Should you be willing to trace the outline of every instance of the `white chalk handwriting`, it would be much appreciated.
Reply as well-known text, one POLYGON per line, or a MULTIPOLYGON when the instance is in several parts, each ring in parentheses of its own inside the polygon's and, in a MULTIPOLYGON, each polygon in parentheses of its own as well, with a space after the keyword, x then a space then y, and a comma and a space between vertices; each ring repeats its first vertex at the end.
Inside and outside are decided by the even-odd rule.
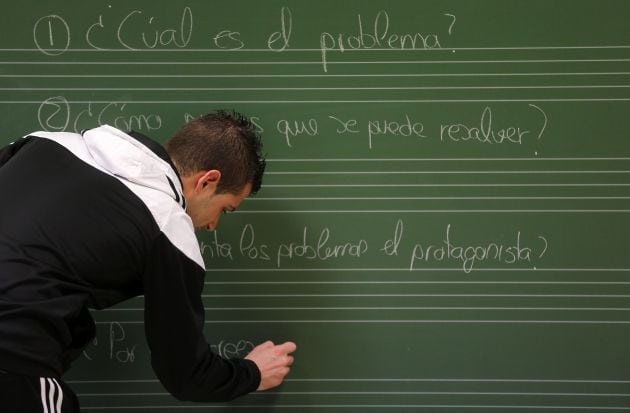
POLYGON ((547 251, 548 247, 547 239, 541 235, 536 236, 536 242, 526 245, 522 242, 522 231, 515 232, 513 240, 506 241, 488 242, 479 243, 456 241, 450 224, 446 227, 445 235, 442 241, 437 243, 416 243, 411 254, 409 269, 413 270, 420 263, 426 264, 451 261, 459 264, 465 273, 470 273, 477 263, 492 262, 510 265, 520 263, 530 264, 534 258, 542 259, 547 251))
POLYGON ((133 110, 134 105, 125 102, 95 103, 90 102, 78 104, 72 104, 63 96, 54 96, 43 101, 39 106, 37 114, 39 123, 43 130, 54 132, 68 131, 73 132, 78 132, 86 128, 98 125, 108 124, 124 131, 136 130, 149 132, 160 129, 162 125, 162 117, 158 114, 133 110))
POLYGON ((315 266, 331 260, 351 260, 359 265, 362 261, 368 265, 375 260, 386 259, 392 264, 413 271, 421 267, 451 265, 459 268, 468 275, 479 265, 534 267, 545 258, 551 248, 547 235, 517 229, 512 232, 503 230, 494 240, 485 233, 477 234, 468 229, 447 224, 442 234, 431 234, 418 228, 408 228, 403 219, 397 219, 392 226, 391 232, 373 233, 368 225, 361 233, 341 233, 328 227, 303 226, 298 236, 293 230, 275 238, 279 234, 264 232, 258 234, 254 225, 250 223, 243 225, 239 241, 226 240, 219 242, 216 237, 212 247, 202 248, 208 259, 236 259, 233 255, 217 254, 216 245, 221 245, 224 251, 238 251, 240 258, 257 262, 261 268, 290 268, 294 265, 303 265, 309 261, 315 266), (370 244, 379 245, 379 248, 370 248, 370 244), (419 233, 425 239, 420 242, 419 233))
POLYGON ((247 340, 239 340, 236 342, 231 342, 223 340, 218 343, 210 345, 212 351, 216 354, 224 358, 229 359, 234 359, 243 358, 252 351, 254 347, 255 347, 253 343, 247 340))
POLYGON ((106 329, 97 329, 97 336, 92 340, 92 345, 83 351, 83 355, 86 359, 91 361, 98 358, 105 358, 112 361, 125 364, 132 363, 136 360, 136 344, 131 343, 122 324, 114 321, 106 324, 106 329), (105 336, 105 340, 98 340, 101 336, 105 336))
MULTIPOLYGON (((154 10, 129 9, 122 11, 109 5, 107 9, 95 12, 87 29, 81 24, 75 25, 60 14, 48 14, 37 19, 33 27, 33 40, 37 49, 45 54, 53 56, 60 55, 70 50, 72 39, 81 38, 84 44, 95 50, 123 49, 130 50, 181 49, 197 47, 199 43, 193 43, 193 33, 203 34, 205 47, 227 50, 238 50, 247 47, 253 48, 257 47, 280 53, 290 49, 292 36, 296 29, 294 13, 288 6, 282 6, 279 10, 279 23, 277 27, 264 29, 263 35, 254 37, 267 40, 265 44, 246 46, 242 30, 232 27, 214 27, 206 22, 203 29, 194 30, 196 18, 192 7, 185 6, 174 13, 161 14, 154 10)), ((387 10, 379 10, 372 19, 360 14, 355 14, 356 24, 348 23, 347 30, 320 32, 316 51, 320 51, 322 70, 327 73, 331 52, 343 53, 348 50, 380 49, 418 50, 443 48, 439 32, 446 36, 452 35, 457 17, 451 13, 436 14, 431 29, 418 22, 418 30, 396 31, 393 27, 393 20, 387 10)), ((303 48, 307 45, 292 45, 303 48)), ((204 14, 203 19, 209 18, 204 14)))

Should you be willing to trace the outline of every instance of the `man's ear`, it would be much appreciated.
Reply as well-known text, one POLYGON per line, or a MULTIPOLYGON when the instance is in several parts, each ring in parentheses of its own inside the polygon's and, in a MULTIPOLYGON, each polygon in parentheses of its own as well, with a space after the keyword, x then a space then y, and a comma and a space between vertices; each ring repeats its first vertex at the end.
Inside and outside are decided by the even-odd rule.
POLYGON ((212 169, 214 170, 201 171, 196 174, 195 192, 199 192, 207 187, 209 187, 215 191, 220 181, 221 176, 221 172, 218 170, 212 169))

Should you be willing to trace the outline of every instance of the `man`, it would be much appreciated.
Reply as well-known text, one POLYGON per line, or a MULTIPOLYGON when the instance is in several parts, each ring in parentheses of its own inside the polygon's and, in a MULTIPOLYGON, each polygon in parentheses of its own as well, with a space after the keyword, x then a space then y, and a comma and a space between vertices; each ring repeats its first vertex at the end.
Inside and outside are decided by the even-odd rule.
POLYGON ((143 293, 144 297, 145 331, 154 371, 165 388, 178 399, 196 401, 226 401, 256 390, 264 390, 279 385, 289 371, 295 344, 288 342, 278 346, 266 341, 241 360, 226 360, 212 353, 203 335, 204 310, 201 298, 205 268, 193 229, 215 230, 221 213, 234 211, 245 198, 259 190, 265 165, 259 137, 250 122, 239 114, 220 111, 189 122, 163 147, 139 133, 126 133, 106 125, 79 134, 36 132, 0 150, 0 294, 0 412, 78 412, 77 398, 59 378, 96 334, 89 308, 102 309, 143 293))

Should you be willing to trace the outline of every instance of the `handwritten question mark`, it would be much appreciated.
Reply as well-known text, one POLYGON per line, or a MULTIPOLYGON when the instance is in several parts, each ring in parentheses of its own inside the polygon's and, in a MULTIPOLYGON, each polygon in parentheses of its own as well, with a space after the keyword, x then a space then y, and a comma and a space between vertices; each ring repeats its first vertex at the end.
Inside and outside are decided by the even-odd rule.
POLYGON ((533 104, 529 104, 529 107, 531 107, 537 110, 542 114, 543 118, 543 124, 537 138, 539 140, 541 139, 546 128, 548 123, 548 118, 546 114, 541 108, 536 105, 533 104))
POLYGON ((452 21, 449 27, 448 32, 450 36, 452 34, 452 30, 456 21, 456 16, 452 14, 448 13, 444 13, 445 16, 452 18, 452 21))
POLYGON ((546 252, 548 248, 548 241, 542 236, 538 236, 538 238, 542 240, 544 244, 544 247, 541 253, 540 253, 538 258, 542 258, 546 252))

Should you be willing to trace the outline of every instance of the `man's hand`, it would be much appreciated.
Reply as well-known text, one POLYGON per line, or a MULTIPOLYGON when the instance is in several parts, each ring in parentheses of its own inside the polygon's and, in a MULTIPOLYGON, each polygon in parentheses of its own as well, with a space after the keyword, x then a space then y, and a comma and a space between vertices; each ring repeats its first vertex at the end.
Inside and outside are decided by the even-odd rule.
POLYGON ((290 354, 294 352, 297 348, 295 344, 291 342, 287 342, 276 346, 272 341, 268 341, 254 348, 245 358, 254 362, 259 368, 261 375, 261 381, 257 390, 260 391, 266 390, 280 385, 290 370, 290 367, 293 363, 294 359, 290 354))

